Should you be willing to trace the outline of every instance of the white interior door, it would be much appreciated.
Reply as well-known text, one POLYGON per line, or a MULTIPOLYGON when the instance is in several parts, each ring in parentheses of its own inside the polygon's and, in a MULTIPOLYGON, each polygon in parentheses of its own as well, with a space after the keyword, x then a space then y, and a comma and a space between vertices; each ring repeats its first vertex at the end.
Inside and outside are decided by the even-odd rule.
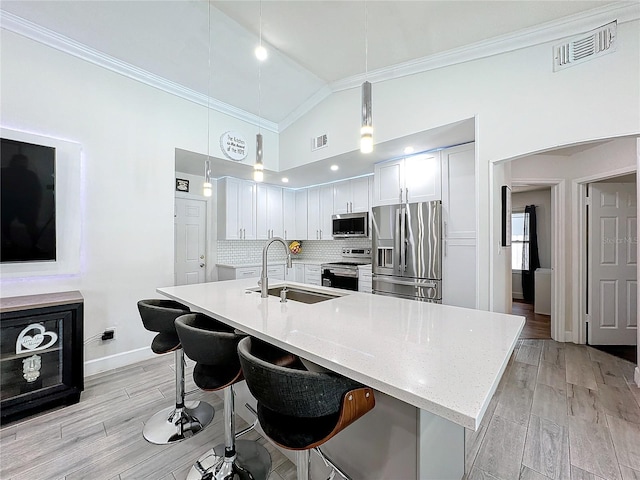
POLYGON ((206 202, 202 200, 175 198, 175 221, 174 225, 175 245, 175 284, 180 285, 201 283, 205 281, 206 261, 205 253, 206 237, 206 202))
POLYGON ((588 343, 595 345, 635 345, 637 341, 637 214, 636 185, 632 183, 591 183, 588 243, 589 247, 589 306, 590 320, 588 332, 588 343))

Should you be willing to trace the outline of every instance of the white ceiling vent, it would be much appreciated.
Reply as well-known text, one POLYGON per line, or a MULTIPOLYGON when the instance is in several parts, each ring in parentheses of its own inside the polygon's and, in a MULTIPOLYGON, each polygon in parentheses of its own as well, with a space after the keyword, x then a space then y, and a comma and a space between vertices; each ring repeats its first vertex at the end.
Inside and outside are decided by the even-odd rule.
POLYGON ((603 55, 614 52, 616 48, 616 40, 617 20, 587 33, 581 34, 565 40, 561 43, 554 45, 554 71, 558 71, 565 68, 594 59, 603 55))
POLYGON ((312 138, 312 143, 311 150, 314 151, 327 146, 328 144, 327 134, 320 135, 320 136, 312 138))

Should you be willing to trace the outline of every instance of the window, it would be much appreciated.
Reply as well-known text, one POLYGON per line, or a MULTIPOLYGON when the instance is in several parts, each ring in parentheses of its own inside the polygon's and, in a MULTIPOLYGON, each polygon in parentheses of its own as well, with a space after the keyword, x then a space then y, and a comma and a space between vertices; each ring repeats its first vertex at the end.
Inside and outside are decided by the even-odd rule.
POLYGON ((514 212, 512 215, 511 247, 512 257, 512 270, 520 271, 529 269, 529 239, 528 216, 523 212, 514 212))

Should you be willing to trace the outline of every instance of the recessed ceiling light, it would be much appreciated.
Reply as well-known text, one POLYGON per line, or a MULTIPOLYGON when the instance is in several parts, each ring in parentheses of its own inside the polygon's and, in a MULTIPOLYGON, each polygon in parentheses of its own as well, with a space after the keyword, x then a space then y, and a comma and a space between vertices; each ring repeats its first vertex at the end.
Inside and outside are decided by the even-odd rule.
POLYGON ((263 45, 258 45, 260 46, 256 47, 255 52, 256 58, 260 61, 264 61, 268 58, 268 53, 266 49, 263 45))
POLYGON ((284 177, 280 180, 284 183, 288 183, 289 181, 290 180, 286 177, 284 177))
POLYGON ((330 169, 333 171, 336 171, 340 168, 336 165, 331 165, 330 169))
POLYGON ((414 148, 410 146, 406 146, 408 147, 405 147, 404 152, 406 154, 410 154, 414 152, 414 148))

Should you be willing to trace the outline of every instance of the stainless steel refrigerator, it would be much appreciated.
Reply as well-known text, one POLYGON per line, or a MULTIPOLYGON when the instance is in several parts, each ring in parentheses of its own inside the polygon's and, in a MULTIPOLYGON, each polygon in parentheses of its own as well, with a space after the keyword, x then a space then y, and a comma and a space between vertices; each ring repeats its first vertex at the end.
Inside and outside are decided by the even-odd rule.
POLYGON ((440 201, 416 203, 374 207, 372 223, 372 282, 374 294, 388 295, 441 304, 442 296, 442 207, 440 201))

